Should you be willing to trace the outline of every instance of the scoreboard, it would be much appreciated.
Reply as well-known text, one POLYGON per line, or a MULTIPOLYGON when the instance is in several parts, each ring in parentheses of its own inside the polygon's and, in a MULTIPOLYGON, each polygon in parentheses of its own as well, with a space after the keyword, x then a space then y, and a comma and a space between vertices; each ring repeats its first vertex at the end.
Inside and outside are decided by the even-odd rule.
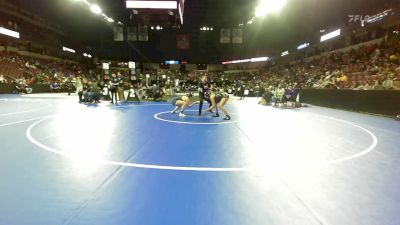
POLYGON ((147 14, 163 14, 166 12, 164 11, 169 11, 175 14, 175 15, 179 15, 180 23, 183 24, 184 13, 185 5, 185 0, 131 0, 126 0, 126 7, 130 9, 134 9, 136 11, 140 13, 147 14))

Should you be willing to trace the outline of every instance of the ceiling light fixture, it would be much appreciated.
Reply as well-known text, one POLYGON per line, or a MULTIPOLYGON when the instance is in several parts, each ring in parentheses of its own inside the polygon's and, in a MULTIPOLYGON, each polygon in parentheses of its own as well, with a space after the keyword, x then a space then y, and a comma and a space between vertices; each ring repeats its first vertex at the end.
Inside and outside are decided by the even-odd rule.
POLYGON ((102 11, 100 7, 101 6, 99 6, 96 4, 92 4, 90 7, 91 11, 95 14, 100 14, 102 11))

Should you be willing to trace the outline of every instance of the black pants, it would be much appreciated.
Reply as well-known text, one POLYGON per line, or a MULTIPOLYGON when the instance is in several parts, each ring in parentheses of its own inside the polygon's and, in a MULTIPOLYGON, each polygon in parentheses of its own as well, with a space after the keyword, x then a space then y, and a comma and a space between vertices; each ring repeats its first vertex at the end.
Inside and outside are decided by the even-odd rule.
POLYGON ((73 91, 73 86, 70 82, 68 85, 67 83, 68 95, 70 95, 73 91))
POLYGON ((113 104, 114 102, 114 97, 115 99, 115 103, 117 103, 117 90, 112 90, 111 93, 111 99, 113 104))
MULTIPOLYGON (((210 100, 205 99, 204 94, 203 92, 199 92, 199 102, 200 100, 199 107, 199 117, 202 113, 202 110, 204 101, 206 101, 211 106, 212 104, 210 100)), ((216 107, 216 113, 218 116, 218 107, 216 107)))
POLYGON ((204 100, 204 93, 203 92, 199 92, 199 102, 200 100, 199 107, 199 117, 202 113, 202 109, 204 100))

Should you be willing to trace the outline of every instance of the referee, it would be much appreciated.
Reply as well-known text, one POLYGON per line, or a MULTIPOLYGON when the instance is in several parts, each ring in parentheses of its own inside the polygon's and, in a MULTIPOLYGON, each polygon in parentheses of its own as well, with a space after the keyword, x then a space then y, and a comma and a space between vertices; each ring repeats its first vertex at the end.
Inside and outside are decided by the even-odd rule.
POLYGON ((116 105, 118 100, 117 96, 118 90, 120 79, 113 73, 111 78, 110 81, 111 100, 111 103, 114 104, 114 97, 115 99, 115 103, 116 105))
POLYGON ((210 86, 208 82, 207 77, 205 74, 201 79, 199 83, 198 89, 199 93, 199 115, 200 117, 202 115, 202 111, 204 100, 208 102, 211 106, 211 102, 208 95, 212 93, 211 92, 210 86))

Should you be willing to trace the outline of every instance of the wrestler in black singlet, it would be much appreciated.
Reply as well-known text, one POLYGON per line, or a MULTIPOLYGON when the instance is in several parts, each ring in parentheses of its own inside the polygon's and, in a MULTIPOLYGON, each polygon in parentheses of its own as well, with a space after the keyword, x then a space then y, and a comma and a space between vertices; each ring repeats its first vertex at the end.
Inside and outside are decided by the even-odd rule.
MULTIPOLYGON (((225 92, 219 92, 215 94, 215 101, 216 105, 220 104, 223 98, 224 99, 225 98, 229 100, 229 94, 225 92)), ((216 107, 216 114, 212 117, 219 117, 218 108, 218 106, 217 105, 216 107)), ((226 116, 224 119, 225 120, 230 120, 231 118, 227 113, 226 116)))
MULTIPOLYGON (((223 99, 221 98, 228 98, 229 100, 229 94, 228 94, 224 92, 220 93, 217 93, 215 94, 215 98, 216 104, 221 103, 219 102, 223 99)), ((210 106, 212 105, 211 98, 212 91, 213 90, 209 89, 204 93, 204 98, 210 105, 210 106)), ((218 107, 215 108, 216 112, 215 115, 212 117, 219 117, 219 114, 218 107)))
POLYGON ((225 92, 220 93, 216 94, 215 99, 216 103, 220 103, 223 98, 228 98, 229 100, 229 94, 225 92))

